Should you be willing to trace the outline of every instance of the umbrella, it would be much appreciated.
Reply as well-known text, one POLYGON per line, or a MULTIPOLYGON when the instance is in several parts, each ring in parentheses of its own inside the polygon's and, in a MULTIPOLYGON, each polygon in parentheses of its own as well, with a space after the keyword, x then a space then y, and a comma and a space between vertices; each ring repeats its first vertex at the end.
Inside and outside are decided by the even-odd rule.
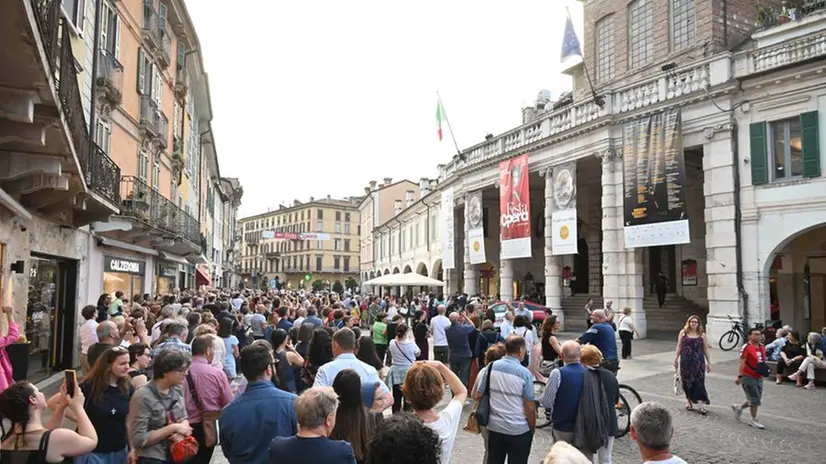
POLYGON ((425 286, 429 287, 434 286, 444 287, 445 283, 439 280, 413 273, 407 273, 405 274, 389 274, 378 277, 362 283, 362 285, 391 286, 425 286))

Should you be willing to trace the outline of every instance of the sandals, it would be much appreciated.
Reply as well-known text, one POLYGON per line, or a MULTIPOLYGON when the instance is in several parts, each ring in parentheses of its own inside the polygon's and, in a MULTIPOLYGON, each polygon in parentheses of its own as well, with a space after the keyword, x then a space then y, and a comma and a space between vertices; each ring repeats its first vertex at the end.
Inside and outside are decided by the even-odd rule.
POLYGON ((703 406, 700 406, 697 411, 700 414, 704 416, 708 414, 708 410, 703 406))
POLYGON ((686 411, 693 412, 697 412, 702 415, 704 416, 708 414, 708 410, 702 405, 695 409, 693 405, 694 404, 687 404, 685 407, 686 411))
POLYGON ((690 412, 695 410, 692 404, 687 404, 685 407, 686 411, 688 411, 690 412))

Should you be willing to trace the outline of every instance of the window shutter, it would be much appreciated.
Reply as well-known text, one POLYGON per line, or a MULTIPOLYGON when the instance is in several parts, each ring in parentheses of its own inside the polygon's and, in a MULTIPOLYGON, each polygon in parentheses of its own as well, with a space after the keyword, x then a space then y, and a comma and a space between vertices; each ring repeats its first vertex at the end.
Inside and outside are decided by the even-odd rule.
POLYGON ((101 17, 100 38, 101 49, 106 50, 108 54, 108 52, 112 50, 109 46, 109 7, 104 2, 102 5, 101 17))
POLYGON ((120 21, 116 11, 117 10, 113 10, 113 18, 112 18, 114 26, 113 40, 114 44, 114 55, 116 59, 120 60, 120 21))
POLYGON ((143 50, 139 48, 138 52, 137 81, 137 90, 140 95, 144 95, 146 92, 145 86, 146 78, 145 59, 143 50))
POLYGON ((103 143, 102 148, 106 154, 110 154, 111 134, 111 127, 107 125, 108 126, 104 126, 103 137, 103 143))
POLYGON ((178 69, 183 69, 185 66, 185 53, 186 51, 182 41, 179 39, 177 43, 177 65, 178 69))
POLYGON ((766 122, 756 123, 750 125, 750 162, 752 177, 752 185, 762 185, 768 183, 768 156, 767 149, 766 122))
POLYGON ((821 176, 820 159, 821 156, 819 146, 819 116, 817 111, 802 113, 800 117, 802 140, 803 176, 807 178, 817 177, 821 176))

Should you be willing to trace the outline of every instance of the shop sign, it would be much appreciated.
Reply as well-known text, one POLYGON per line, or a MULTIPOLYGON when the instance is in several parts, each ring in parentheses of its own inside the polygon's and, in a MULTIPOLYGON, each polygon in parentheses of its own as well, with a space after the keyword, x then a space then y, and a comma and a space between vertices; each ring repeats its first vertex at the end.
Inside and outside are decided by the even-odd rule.
POLYGON ((177 266, 173 266, 160 264, 158 266, 158 276, 163 277, 168 277, 173 278, 177 277, 178 270, 177 266))
POLYGON ((681 268, 682 286, 698 286, 697 269, 697 261, 692 259, 687 259, 682 261, 681 268))
POLYGON ((138 275, 144 275, 145 263, 143 262, 108 256, 104 256, 104 272, 123 273, 138 275))

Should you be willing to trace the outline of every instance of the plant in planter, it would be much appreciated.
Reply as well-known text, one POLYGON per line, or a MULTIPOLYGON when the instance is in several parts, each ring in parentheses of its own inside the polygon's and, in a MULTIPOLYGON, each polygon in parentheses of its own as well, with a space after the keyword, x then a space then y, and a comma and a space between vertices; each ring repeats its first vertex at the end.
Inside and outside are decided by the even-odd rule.
POLYGON ((756 4, 755 6, 757 13, 757 18, 759 25, 762 29, 766 29, 772 27, 776 25, 778 21, 778 11, 771 7, 765 6, 761 4, 756 4))

